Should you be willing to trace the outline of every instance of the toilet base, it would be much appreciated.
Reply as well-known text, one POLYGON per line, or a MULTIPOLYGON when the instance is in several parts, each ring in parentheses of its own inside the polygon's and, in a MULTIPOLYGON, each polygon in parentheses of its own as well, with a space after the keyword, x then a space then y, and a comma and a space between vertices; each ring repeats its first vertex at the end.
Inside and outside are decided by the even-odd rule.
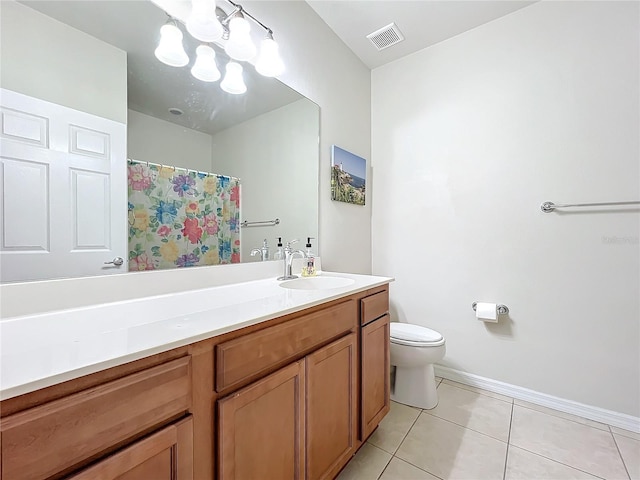
POLYGON ((391 399, 396 402, 423 409, 431 409, 436 407, 438 403, 438 397, 433 364, 426 364, 428 365, 415 368, 402 367, 396 366, 395 377, 395 386, 391 394, 391 399))

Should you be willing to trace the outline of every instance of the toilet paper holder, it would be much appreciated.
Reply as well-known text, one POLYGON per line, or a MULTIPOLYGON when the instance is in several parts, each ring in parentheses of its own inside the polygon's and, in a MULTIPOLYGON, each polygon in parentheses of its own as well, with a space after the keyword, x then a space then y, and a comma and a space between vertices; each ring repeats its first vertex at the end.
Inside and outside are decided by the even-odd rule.
MULTIPOLYGON (((497 313, 501 315, 504 315, 509 313, 509 309, 507 306, 500 304, 498 304, 497 307, 497 313)), ((472 308, 475 312, 476 310, 476 308, 477 302, 473 302, 472 304, 472 308)))

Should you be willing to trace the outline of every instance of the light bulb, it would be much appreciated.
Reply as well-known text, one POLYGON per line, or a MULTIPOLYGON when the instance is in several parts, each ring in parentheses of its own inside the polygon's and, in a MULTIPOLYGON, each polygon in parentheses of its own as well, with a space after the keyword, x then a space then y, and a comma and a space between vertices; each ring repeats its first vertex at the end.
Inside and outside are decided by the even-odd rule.
POLYGON ((220 79, 221 74, 217 67, 215 60, 215 52, 211 47, 204 45, 199 45, 196 50, 196 59, 191 71, 192 75, 199 80, 206 82, 214 82, 220 79))
POLYGON ((256 63, 255 66, 257 72, 264 76, 273 77, 280 75, 284 72, 284 64, 279 54, 279 46, 270 35, 262 41, 261 45, 260 54, 256 63))
POLYGON ((161 27, 160 31, 161 37, 158 46, 155 51, 155 56, 162 62, 170 66, 179 67, 187 65, 189 60, 182 43, 183 35, 179 28, 174 24, 168 23, 161 27))
POLYGON ((254 57, 256 53, 256 48, 251 39, 250 34, 250 24, 243 16, 234 16, 229 23, 229 39, 225 47, 225 51, 232 59, 243 61, 247 61, 254 57))
POLYGON ((226 65, 226 71, 225 76, 220 85, 221 88, 228 93, 233 94, 242 94, 246 92, 247 88, 244 82, 242 72, 243 74, 243 69, 241 65, 235 62, 231 61, 226 65))
POLYGON ((215 10, 216 9, 215 0, 192 0, 192 10, 186 22, 187 31, 195 38, 204 42, 212 42, 222 38, 223 32, 223 27, 216 17, 215 10))

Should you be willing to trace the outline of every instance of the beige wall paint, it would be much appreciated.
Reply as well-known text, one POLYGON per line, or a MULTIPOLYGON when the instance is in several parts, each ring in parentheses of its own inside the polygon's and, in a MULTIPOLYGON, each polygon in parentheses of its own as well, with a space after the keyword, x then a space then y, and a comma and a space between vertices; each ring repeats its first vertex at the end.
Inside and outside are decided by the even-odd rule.
MULTIPOLYGON (((371 274, 371 215, 372 203, 370 195, 364 207, 331 201, 330 186, 331 145, 335 144, 370 161, 371 134, 370 130, 371 106, 370 71, 342 42, 303 0, 287 1, 247 1, 242 4, 274 31, 274 38, 281 44, 281 53, 287 66, 282 80, 320 106, 320 123, 319 250, 324 270, 371 274)), ((376 179, 372 178, 370 169, 367 181, 368 190, 374 187, 376 179)))
POLYGON ((541 202, 569 203, 640 200, 639 7, 638 2, 541 2, 372 71, 372 144, 374 173, 386 181, 376 183, 372 224, 373 272, 396 277, 390 292, 394 318, 434 328, 446 336, 447 352, 442 364, 455 369, 632 416, 640 417, 640 263, 638 241, 640 226, 639 210, 570 210, 546 215, 539 210, 541 202), (507 304, 511 314, 496 325, 476 321, 471 305, 474 300, 507 304))
POLYGON ((212 136, 146 115, 129 109, 127 127, 127 151, 128 157, 137 160, 209 172, 211 168, 212 136))
POLYGON ((0 1, 0 53, 2 60, 0 72, 0 87, 122 123, 127 122, 127 61, 125 52, 18 3, 11 1, 0 1), (35 37, 31 32, 40 32, 35 37))
POLYGON ((304 248, 304 237, 317 237, 318 151, 319 114, 317 105, 306 99, 302 99, 220 132, 213 136, 213 152, 212 163, 214 172, 241 178, 242 198, 241 205, 242 221, 258 221, 279 219, 281 224, 271 227, 241 228, 241 261, 258 261, 259 257, 250 257, 251 249, 261 247, 265 238, 273 254, 276 249, 278 235, 285 242, 298 238, 299 242, 294 248, 304 248))

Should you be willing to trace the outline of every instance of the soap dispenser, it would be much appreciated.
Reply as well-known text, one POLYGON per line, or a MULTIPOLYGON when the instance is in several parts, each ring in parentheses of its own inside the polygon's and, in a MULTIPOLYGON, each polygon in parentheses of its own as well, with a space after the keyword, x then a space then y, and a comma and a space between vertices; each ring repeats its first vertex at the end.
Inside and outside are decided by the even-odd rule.
POLYGON ((283 250, 282 237, 277 237, 278 240, 277 245, 277 249, 273 257, 274 260, 279 260, 283 259, 284 255, 283 250))
POLYGON ((266 237, 263 241, 263 245, 261 249, 262 255, 262 261, 265 261, 269 260, 269 248, 268 243, 266 237))
POLYGON ((311 247, 312 249, 311 240, 315 237, 307 237, 306 250, 306 260, 305 258, 301 274, 304 277, 309 277, 316 276, 315 258, 315 254, 312 252, 311 247))

